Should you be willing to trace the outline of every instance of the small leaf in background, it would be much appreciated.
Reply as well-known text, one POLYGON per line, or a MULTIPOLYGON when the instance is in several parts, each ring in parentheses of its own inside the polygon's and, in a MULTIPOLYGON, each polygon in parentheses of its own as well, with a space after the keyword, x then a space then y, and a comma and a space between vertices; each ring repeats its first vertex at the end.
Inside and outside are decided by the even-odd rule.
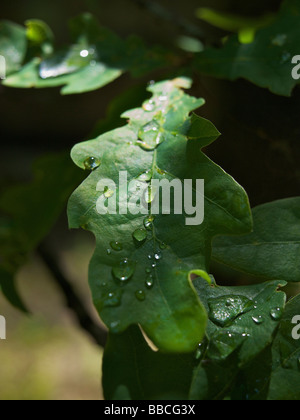
POLYGON ((13 74, 2 83, 7 86, 18 88, 43 88, 63 86, 61 93, 67 95, 92 91, 100 88, 112 82, 118 78, 125 72, 129 71, 135 76, 140 76, 152 70, 165 65, 167 61, 165 51, 161 48, 147 48, 138 37, 133 37, 123 40, 109 30, 101 26, 97 20, 90 13, 85 13, 71 20, 69 25, 73 44, 65 48, 56 49, 50 54, 52 46, 50 42, 53 38, 51 31, 45 24, 36 20, 27 21, 27 37, 33 42, 42 42, 42 55, 37 50, 35 55, 18 72, 13 74))
POLYGON ((251 44, 241 44, 237 35, 230 36, 222 48, 210 48, 199 54, 195 60, 195 66, 200 72, 212 77, 234 80, 240 78, 244 78, 261 87, 267 88, 273 93, 285 96, 290 96, 293 89, 299 82, 292 77, 292 68, 293 70, 292 58, 299 54, 299 49, 300 29, 299 24, 300 0, 285 0, 282 4, 280 11, 275 19, 267 26, 257 30, 255 38, 251 44))
MULTIPOLYGON (((251 231, 252 222, 248 200, 244 190, 229 176, 203 154, 200 149, 219 136, 219 132, 207 120, 188 117, 190 112, 203 105, 205 101, 186 95, 181 88, 191 87, 189 79, 176 79, 151 85, 148 90, 154 95, 142 107, 124 113, 123 117, 129 120, 128 124, 90 141, 75 146, 72 152, 73 161, 84 170, 88 157, 98 159, 101 163, 71 197, 69 205, 69 221, 72 228, 84 227, 95 234, 97 245, 90 267, 90 283, 96 308, 107 326, 115 333, 120 333, 133 324, 139 324, 158 348, 171 352, 191 352, 203 338, 206 324, 206 315, 190 281, 190 273, 196 270, 206 270, 210 261, 210 241, 215 234, 227 231, 233 234, 251 231), (139 179, 149 182, 153 179, 166 180, 206 179, 205 220, 202 226, 185 226, 185 214, 177 215, 171 208, 171 215, 158 215, 154 217, 138 214, 109 214, 102 216, 96 212, 96 204, 101 194, 97 190, 98 181, 108 178, 118 184, 119 173, 127 170, 128 182, 139 179), (134 232, 144 229, 147 237, 138 245, 134 232), (119 251, 115 251, 111 244, 117 242, 123 246, 119 251), (199 135, 195 132, 200 128, 199 135)), ((152 190, 147 193, 150 202, 156 191, 152 190)), ((115 200, 120 192, 116 191, 115 200)))
POLYGON ((253 233, 244 236, 236 237, 219 237, 214 240, 213 245, 213 257, 217 260, 238 270, 257 276, 261 276, 270 279, 282 279, 289 282, 300 282, 300 266, 299 262, 300 248, 300 197, 276 201, 253 208, 254 229, 253 233))

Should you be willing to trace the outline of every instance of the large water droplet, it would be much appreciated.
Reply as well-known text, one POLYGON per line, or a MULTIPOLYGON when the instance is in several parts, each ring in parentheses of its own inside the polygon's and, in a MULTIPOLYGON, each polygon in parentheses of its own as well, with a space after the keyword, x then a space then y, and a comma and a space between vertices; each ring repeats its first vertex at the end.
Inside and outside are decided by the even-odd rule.
POLYGON ((156 218, 152 215, 149 216, 145 218, 143 224, 144 222, 144 226, 147 230, 151 231, 153 228, 153 223, 155 219, 156 218))
POLYGON ((252 317, 253 322, 258 325, 261 325, 264 321, 263 322, 263 317, 261 316, 255 316, 257 317, 252 317))
POLYGON ((104 194, 105 198, 109 198, 113 196, 114 195, 114 191, 110 189, 107 187, 105 187, 104 194))
POLYGON ((165 136, 163 128, 155 121, 150 121, 152 122, 148 123, 141 128, 139 132, 139 138, 138 145, 145 150, 149 151, 153 150, 165 140, 165 136))
POLYGON ((153 100, 149 100, 149 101, 144 102, 143 106, 142 106, 145 111, 150 112, 154 111, 155 107, 155 102, 153 100))
POLYGON ((112 241, 110 244, 111 248, 115 251, 119 251, 118 252, 123 250, 123 246, 120 242, 116 241, 112 241))
POLYGON ((253 303, 254 302, 243 296, 233 296, 226 296, 209 300, 210 318, 214 323, 223 327, 228 325, 241 315, 253 309, 253 303))
POLYGON ((147 289, 152 289, 154 285, 154 280, 152 275, 149 275, 146 280, 145 284, 147 289))
POLYGON ((137 290, 139 291, 136 291, 135 295, 138 300, 140 301, 144 301, 146 298, 145 292, 141 290, 137 290))
POLYGON ((147 232, 146 230, 141 228, 134 231, 133 236, 134 240, 138 242, 140 244, 144 242, 147 238, 147 232))
POLYGON ((158 189, 150 185, 145 191, 145 199, 146 203, 150 204, 151 203, 155 200, 156 194, 158 189))
POLYGON ((137 179, 142 182, 146 182, 147 183, 151 181, 152 180, 153 174, 152 170, 149 170, 139 176, 137 179))
POLYGON ((161 252, 159 251, 154 254, 154 259, 158 261, 162 259, 163 256, 161 252))
POLYGON ((84 166, 86 170, 94 171, 96 169, 101 165, 101 161, 95 157, 88 157, 84 162, 84 166))
POLYGON ((126 258, 122 260, 114 267, 113 266, 112 272, 115 278, 120 281, 120 282, 125 283, 131 279, 131 278, 134 274, 136 266, 135 262, 126 258))
POLYGON ((282 309, 278 308, 274 308, 276 309, 271 310, 271 313, 270 314, 272 319, 276 321, 279 321, 282 317, 283 313, 282 309))

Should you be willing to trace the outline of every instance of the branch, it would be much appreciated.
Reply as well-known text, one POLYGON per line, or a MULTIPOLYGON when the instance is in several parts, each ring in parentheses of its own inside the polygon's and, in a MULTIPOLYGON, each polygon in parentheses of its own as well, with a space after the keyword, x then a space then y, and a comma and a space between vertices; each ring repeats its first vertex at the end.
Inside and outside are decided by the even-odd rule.
POLYGON ((58 265, 56 260, 43 245, 38 248, 38 252, 46 266, 51 273, 54 279, 60 288, 67 302, 68 307, 74 312, 81 327, 90 334, 90 335, 99 346, 104 347, 106 343, 107 339, 107 332, 95 323, 91 317, 87 310, 67 279, 66 278, 58 265))
POLYGON ((180 16, 154 1, 150 0, 132 0, 136 3, 142 8, 147 10, 160 18, 169 22, 173 23, 183 30, 188 34, 194 37, 196 37, 203 41, 204 41, 204 35, 201 29, 196 25, 185 18, 180 16))

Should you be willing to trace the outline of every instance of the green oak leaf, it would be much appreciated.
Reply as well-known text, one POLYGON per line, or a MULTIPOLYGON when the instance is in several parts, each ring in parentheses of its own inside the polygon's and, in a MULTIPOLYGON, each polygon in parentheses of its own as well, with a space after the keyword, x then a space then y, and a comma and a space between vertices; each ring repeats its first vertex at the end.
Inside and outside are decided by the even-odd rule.
MULTIPOLYGON (((83 227, 94 233, 96 240, 96 250, 90 266, 90 284, 95 305, 102 319, 113 333, 121 333, 133 324, 139 324, 159 349, 172 352, 192 352, 204 336, 207 316, 191 282, 190 274, 198 270, 207 271, 210 263, 211 240, 214 235, 225 233, 236 234, 248 232, 252 229, 252 219, 247 196, 242 187, 201 152, 202 142, 206 143, 213 135, 218 136, 217 129, 212 135, 212 126, 205 124, 209 132, 199 132, 199 144, 189 114, 204 104, 204 100, 194 98, 185 94, 182 89, 190 87, 191 82, 187 79, 176 79, 149 86, 154 97, 144 103, 143 107, 126 112, 123 116, 128 119, 128 124, 92 140, 75 146, 72 152, 73 161, 83 169, 92 169, 91 174, 72 196, 69 203, 69 223, 71 228, 83 227), (100 181, 108 178, 118 184, 120 173, 126 171, 129 185, 134 180, 149 182, 155 180, 166 180, 205 179, 205 213, 204 224, 197 226, 186 226, 185 214, 174 214, 173 207, 169 215, 160 214, 155 217, 138 214, 112 214, 100 215, 97 211, 98 200, 114 199, 118 202, 121 190, 111 191, 109 187, 96 191, 100 181)), ((147 188, 147 201, 153 200, 156 192, 147 188)), ((135 190, 130 190, 131 198, 135 198, 135 190)))
POLYGON ((154 351, 149 346, 146 342, 140 330, 137 326, 132 326, 128 330, 121 334, 109 334, 108 340, 105 350, 103 360, 103 377, 102 377, 105 400, 187 400, 193 370, 195 363, 195 358, 189 354, 176 354, 172 355, 154 351))
POLYGON ((0 55, 4 57, 6 62, 6 76, 14 72, 19 70, 25 58, 27 47, 26 29, 21 26, 8 21, 0 21, 0 55))
POLYGON ((299 24, 300 4, 300 0, 285 0, 277 17, 267 26, 257 31, 254 41, 249 44, 241 44, 237 35, 230 36, 222 48, 210 48, 199 54, 196 59, 195 65, 199 71, 210 76, 224 79, 235 80, 239 78, 244 78, 261 87, 267 88, 272 92, 279 95, 290 96, 293 89, 299 82, 292 77, 292 68, 293 70, 292 58, 299 54, 300 29, 299 24))
MULTIPOLYGON (((230 394, 231 389, 234 385, 238 375, 243 375, 249 370, 249 366, 259 366, 260 355, 267 350, 280 323, 284 310, 286 299, 285 294, 277 290, 287 284, 283 282, 273 282, 257 285, 241 287, 220 287, 215 284, 209 285, 202 279, 196 279, 194 283, 196 290, 209 315, 209 320, 207 330, 207 343, 203 351, 201 360, 194 372, 190 393, 190 399, 207 400, 222 399, 230 394)), ((254 367, 250 372, 255 379, 260 380, 260 370, 253 371, 254 367)), ((260 387, 256 383, 256 388, 260 387)), ((245 379, 242 383, 246 383, 245 379)))
MULTIPOLYGON (((149 49, 138 38, 134 37, 124 40, 120 38, 114 33, 103 27, 99 23, 91 14, 85 13, 75 18, 70 21, 70 30, 73 44, 64 48, 55 50, 50 56, 48 52, 43 58, 38 54, 25 64, 21 70, 7 78, 3 83, 7 86, 19 88, 43 88, 63 86, 61 94, 77 94, 98 89, 110 83, 121 76, 124 72, 129 71, 136 75, 142 74, 163 65, 166 61, 164 53, 157 48, 149 49)), ((37 35, 35 30, 35 40, 37 35)))
POLYGON ((83 178, 82 173, 75 168, 71 163, 68 155, 64 153, 57 155, 50 155, 38 159, 34 166, 34 180, 28 184, 14 186, 5 191, 1 191, 0 206, 0 285, 4 294, 13 305, 25 310, 14 284, 14 277, 20 267, 26 263, 29 255, 49 232, 62 212, 73 189, 83 178))
POLYGON ((214 240, 213 245, 213 257, 217 260, 236 269, 253 275, 265 277, 269 279, 282 279, 289 282, 300 282, 300 266, 299 262, 300 250, 300 197, 296 197, 277 201, 262 205, 253 209, 254 231, 250 234, 238 237, 219 237, 214 240))

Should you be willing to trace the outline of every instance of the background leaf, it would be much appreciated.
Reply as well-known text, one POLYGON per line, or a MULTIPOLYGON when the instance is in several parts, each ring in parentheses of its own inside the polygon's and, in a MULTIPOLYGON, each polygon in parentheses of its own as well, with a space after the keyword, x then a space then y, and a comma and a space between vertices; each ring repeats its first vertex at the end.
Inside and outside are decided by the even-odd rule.
POLYGON ((285 0, 277 17, 270 25, 257 31, 254 41, 250 44, 241 44, 238 39, 237 35, 231 36, 222 48, 210 48, 199 54, 196 60, 196 66, 199 71, 212 77, 222 78, 231 80, 235 80, 239 78, 244 78, 261 87, 267 88, 272 92, 279 95, 290 96, 293 89, 299 81, 293 79, 291 74, 293 68, 292 57, 299 54, 299 41, 300 33, 299 24, 300 0, 285 0))
POLYGON ((300 247, 300 197, 276 201, 253 208, 254 228, 253 234, 237 237, 220 237, 215 239, 213 245, 213 258, 236 269, 247 273, 272 279, 283 279, 289 282, 300 282, 300 267, 299 263, 300 247))

